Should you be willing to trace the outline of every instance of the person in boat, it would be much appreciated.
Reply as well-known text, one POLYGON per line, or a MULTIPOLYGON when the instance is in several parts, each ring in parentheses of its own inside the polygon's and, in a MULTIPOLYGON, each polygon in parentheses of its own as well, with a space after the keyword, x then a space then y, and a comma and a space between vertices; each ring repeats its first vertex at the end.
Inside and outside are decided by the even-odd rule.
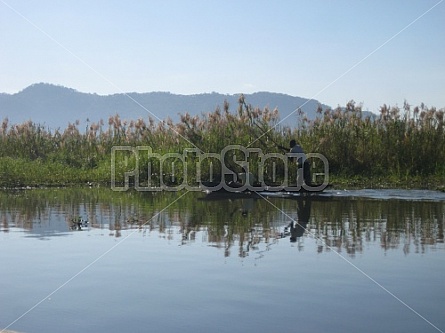
POLYGON ((301 155, 296 159, 297 161, 298 168, 303 168, 303 175, 304 183, 309 186, 311 185, 311 180, 310 163, 307 159, 303 149, 296 141, 296 140, 292 139, 290 142, 290 153, 294 153, 299 154, 301 155))

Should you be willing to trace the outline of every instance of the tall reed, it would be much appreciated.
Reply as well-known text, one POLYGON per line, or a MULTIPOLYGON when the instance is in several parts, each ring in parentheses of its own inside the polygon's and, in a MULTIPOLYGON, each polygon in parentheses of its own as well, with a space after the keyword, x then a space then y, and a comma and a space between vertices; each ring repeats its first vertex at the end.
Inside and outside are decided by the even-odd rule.
MULTIPOLYGON (((242 94, 234 111, 226 101, 222 108, 199 116, 193 116, 188 113, 181 114, 179 122, 173 122, 170 118, 156 123, 153 119, 122 120, 119 115, 110 116, 107 122, 101 120, 96 123, 87 121, 85 130, 79 129, 79 121, 69 123, 65 130, 52 130, 30 121, 20 124, 10 124, 7 118, 3 120, 0 130, 0 183, 27 184, 36 172, 48 182, 58 174, 70 175, 61 183, 81 181, 92 178, 98 181, 110 181, 110 154, 113 146, 150 146, 155 154, 182 153, 185 148, 207 153, 220 153, 227 145, 240 145, 251 148, 260 148, 263 153, 284 152, 290 139, 296 138, 307 152, 320 153, 327 157, 331 174, 348 176, 358 175, 370 178, 377 176, 391 176, 402 180, 412 176, 426 176, 433 175, 445 177, 445 156, 444 109, 429 108, 423 104, 413 107, 405 102, 403 107, 382 105, 378 114, 363 113, 362 106, 352 100, 343 107, 332 109, 317 108, 317 119, 310 119, 300 110, 295 124, 280 124, 278 109, 256 108, 246 102, 242 94), (13 170, 32 167, 33 170, 13 170)), ((192 156, 188 170, 191 175, 196 175, 195 162, 192 156)), ((254 172, 258 161, 258 156, 251 156, 249 160, 254 172)), ((243 159, 238 150, 232 153, 239 160, 243 159)), ((240 173, 239 165, 231 163, 235 171, 240 173)), ((151 172, 159 173, 159 166, 154 165, 151 172)), ((167 165, 162 172, 172 172, 167 165)), ((135 162, 130 155, 130 164, 135 162)), ((215 165, 215 172, 221 171, 215 165)), ((34 183, 38 183, 40 179, 34 179, 34 183)))

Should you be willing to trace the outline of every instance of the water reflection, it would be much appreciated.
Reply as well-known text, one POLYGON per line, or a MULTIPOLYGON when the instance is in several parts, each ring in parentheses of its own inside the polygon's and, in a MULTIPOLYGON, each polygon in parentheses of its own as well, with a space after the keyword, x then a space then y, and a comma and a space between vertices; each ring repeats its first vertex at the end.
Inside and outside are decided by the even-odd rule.
POLYGON ((292 221, 290 225, 290 242, 296 242, 299 237, 303 236, 304 232, 307 230, 307 226, 309 222, 311 209, 311 205, 312 199, 302 199, 298 201, 297 211, 298 221, 292 221))
POLYGON ((326 245, 339 251, 344 250, 351 255, 363 252, 364 244, 371 242, 379 242, 382 249, 386 250, 393 249, 402 249, 406 255, 411 251, 424 253, 429 246, 432 250, 444 242, 443 226, 444 222, 444 203, 432 202, 424 202, 400 200, 372 200, 358 199, 356 200, 339 201, 317 211, 320 221, 312 226, 316 236, 325 239, 326 245), (329 221, 326 216, 333 216, 329 221))
POLYGON ((27 237, 35 237, 47 240, 54 236, 68 236, 75 232, 102 231, 103 236, 121 237, 124 230, 138 230, 142 236, 155 232, 170 241, 177 241, 179 245, 194 243, 199 232, 205 244, 224 250, 224 256, 236 255, 243 257, 260 250, 261 244, 268 248, 284 237, 289 237, 291 243, 297 244, 298 249, 307 251, 314 250, 320 253, 333 250, 346 253, 352 257, 365 251, 367 243, 379 243, 383 251, 400 250, 407 254, 412 252, 419 253, 437 249, 444 250, 444 230, 445 202, 418 201, 393 199, 382 200, 352 197, 310 198, 285 199, 279 198, 269 198, 270 203, 264 199, 244 197, 235 198, 225 197, 207 199, 200 193, 188 193, 179 199, 178 193, 139 193, 135 192, 117 193, 107 189, 50 189, 0 193, 0 232, 7 233, 13 230, 23 231, 27 237))

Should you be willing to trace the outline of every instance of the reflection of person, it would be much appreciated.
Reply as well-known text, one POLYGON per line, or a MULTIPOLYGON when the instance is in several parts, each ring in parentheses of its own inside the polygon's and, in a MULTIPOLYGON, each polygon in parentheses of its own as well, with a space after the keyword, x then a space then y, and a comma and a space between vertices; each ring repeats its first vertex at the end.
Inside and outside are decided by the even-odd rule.
POLYGON ((303 167, 303 175, 304 181, 306 185, 310 185, 311 184, 310 163, 307 159, 303 149, 302 148, 293 138, 290 142, 290 153, 300 154, 300 155, 297 159, 298 166, 299 168, 303 167))
POLYGON ((311 206, 311 200, 298 200, 298 207, 297 211, 298 221, 292 221, 289 226, 290 228, 290 242, 296 242, 297 238, 303 235, 308 223, 310 218, 311 206))

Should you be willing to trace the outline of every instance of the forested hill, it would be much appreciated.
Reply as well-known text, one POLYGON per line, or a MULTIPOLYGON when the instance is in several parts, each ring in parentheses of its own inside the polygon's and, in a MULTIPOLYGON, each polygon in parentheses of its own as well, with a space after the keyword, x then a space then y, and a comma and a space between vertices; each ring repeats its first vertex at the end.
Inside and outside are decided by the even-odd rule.
MULTIPOLYGON (((180 95, 167 92, 123 93, 108 95, 100 95, 80 92, 70 88, 46 83, 38 83, 30 86, 15 94, 0 93, 0 121, 7 117, 10 123, 21 123, 29 120, 53 129, 66 127, 69 122, 73 123, 78 119, 83 127, 86 123, 87 119, 91 122, 96 122, 103 118, 105 124, 111 115, 119 114, 122 119, 134 119, 141 118, 145 119, 149 116, 156 120, 162 120, 169 117, 175 120, 179 119, 178 114, 188 112, 192 115, 213 112, 218 105, 222 110, 225 99, 229 104, 230 110, 236 111, 240 94, 205 93, 192 95, 180 95)), ((291 114, 283 123, 292 127, 297 125, 297 109, 301 108, 310 119, 315 117, 315 113, 319 104, 318 101, 279 93, 265 92, 258 92, 251 94, 244 94, 246 103, 259 108, 267 107, 271 109, 278 108, 282 119, 291 114)), ((326 109, 326 105, 321 105, 326 109)))

